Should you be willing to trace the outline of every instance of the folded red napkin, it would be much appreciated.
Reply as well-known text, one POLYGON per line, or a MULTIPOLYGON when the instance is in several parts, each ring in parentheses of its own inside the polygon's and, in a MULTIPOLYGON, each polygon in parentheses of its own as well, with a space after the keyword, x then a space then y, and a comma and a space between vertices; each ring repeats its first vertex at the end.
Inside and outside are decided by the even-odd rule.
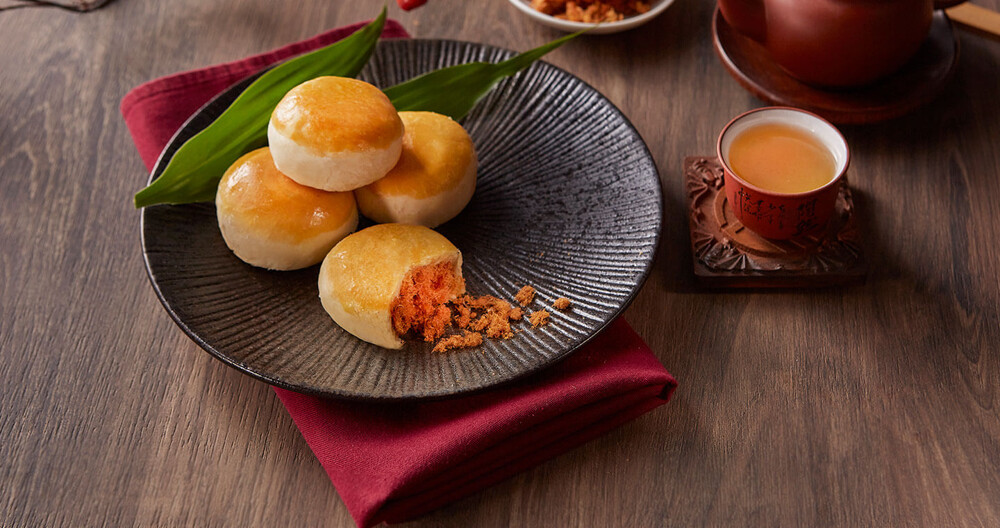
MULTIPOLYGON (((624 319, 619 319, 582 349, 548 369, 510 385, 490 391, 438 401, 394 403, 365 403, 328 400, 274 388, 324 468, 359 527, 408 520, 475 492, 592 439, 666 402, 677 384, 624 319)), ((164 146, 184 121, 210 98, 243 77, 284 58, 336 41, 358 28, 360 24, 323 33, 311 39, 239 61, 165 77, 141 85, 125 95, 120 108, 143 160, 150 169, 164 146)), ((390 19, 383 37, 408 37, 400 25, 390 19)))

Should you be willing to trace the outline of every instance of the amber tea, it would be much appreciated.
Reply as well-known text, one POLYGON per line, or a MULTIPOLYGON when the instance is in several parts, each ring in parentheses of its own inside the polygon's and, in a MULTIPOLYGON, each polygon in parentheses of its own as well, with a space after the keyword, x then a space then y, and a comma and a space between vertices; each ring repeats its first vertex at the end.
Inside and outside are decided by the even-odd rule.
POLYGON ((732 140, 728 155, 730 167, 738 176, 750 184, 764 190, 788 194, 805 192, 820 188, 830 182, 837 174, 837 164, 833 155, 820 139, 810 132, 800 127, 779 123, 763 123, 746 129, 732 140))

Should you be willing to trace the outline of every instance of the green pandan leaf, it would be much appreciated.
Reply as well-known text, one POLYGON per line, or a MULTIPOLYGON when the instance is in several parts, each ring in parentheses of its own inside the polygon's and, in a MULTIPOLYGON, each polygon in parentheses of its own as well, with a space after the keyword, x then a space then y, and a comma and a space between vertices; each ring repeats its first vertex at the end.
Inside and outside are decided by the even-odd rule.
MULTIPOLYGON (((242 93, 223 114, 204 130, 184 143, 171 159, 161 176, 134 196, 136 207, 167 203, 179 204, 214 200, 218 183, 227 168, 243 154, 266 143, 267 126, 272 110, 289 90, 305 81, 324 75, 354 77, 368 61, 382 30, 386 14, 384 10, 373 22, 337 43, 286 62, 265 73, 242 93)), ((384 90, 398 111, 418 110, 438 112, 460 120, 499 81, 524 69, 543 56, 581 33, 563 37, 499 63, 469 63, 436 70, 384 90)))
POLYGON ((266 72, 246 89, 213 123, 183 144, 173 156, 162 174, 134 197, 135 207, 141 207, 164 203, 179 204, 214 200, 218 183, 227 168, 243 154, 266 143, 266 130, 272 110, 289 90, 307 80, 326 75, 348 77, 355 77, 368 61, 382 32, 386 17, 384 8, 377 18, 351 35, 333 44, 287 61, 266 72))
POLYGON ((384 90, 398 111, 431 111, 447 115, 458 121, 465 116, 492 87, 504 78, 513 75, 526 68, 546 54, 562 45, 583 32, 578 32, 558 39, 499 63, 476 62, 448 67, 430 72, 384 90))

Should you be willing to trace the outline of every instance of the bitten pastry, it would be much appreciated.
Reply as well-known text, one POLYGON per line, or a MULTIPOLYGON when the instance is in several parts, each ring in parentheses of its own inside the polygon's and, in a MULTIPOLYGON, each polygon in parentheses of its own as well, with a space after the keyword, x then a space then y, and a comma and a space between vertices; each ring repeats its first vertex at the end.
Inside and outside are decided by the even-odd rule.
POLYGON ((322 304, 333 320, 348 332, 363 340, 385 348, 399 349, 403 346, 402 336, 410 335, 432 341, 442 336, 451 318, 451 310, 444 304, 465 293, 465 285, 461 270, 462 258, 460 251, 443 236, 426 227, 400 224, 378 224, 349 235, 334 247, 323 261, 319 276, 319 291, 322 304))
POLYGON ((349 191, 381 178, 397 163, 400 154, 403 132, 403 124, 389 99, 375 86, 355 79, 327 76, 313 79, 297 86, 285 94, 272 113, 268 127, 268 140, 277 168, 300 184, 329 191, 349 191))
POLYGON ((394 222, 436 227, 456 216, 469 202, 475 190, 477 173, 477 160, 472 140, 462 126, 447 116, 431 112, 404 112, 398 113, 405 127, 401 157, 385 177, 355 191, 361 213, 374 221, 383 223, 394 222))
POLYGON ((274 270, 289 270, 303 268, 319 263, 333 246, 357 227, 358 216, 354 195, 349 192, 326 192, 301 185, 283 175, 274 165, 269 148, 265 147, 242 156, 223 175, 216 196, 216 209, 220 229, 227 245, 241 259, 251 265, 274 270))

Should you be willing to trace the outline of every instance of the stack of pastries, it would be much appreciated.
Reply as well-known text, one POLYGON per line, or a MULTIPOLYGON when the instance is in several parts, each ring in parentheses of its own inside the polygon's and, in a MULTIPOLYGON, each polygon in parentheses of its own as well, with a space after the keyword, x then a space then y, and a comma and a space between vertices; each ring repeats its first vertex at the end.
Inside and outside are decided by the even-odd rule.
POLYGON ((409 331, 420 333, 441 324, 443 304, 464 293, 460 251, 431 229, 455 217, 469 202, 476 186, 477 164, 474 146, 467 132, 449 117, 431 112, 397 112, 387 97, 373 85, 350 78, 318 77, 289 90, 273 111, 268 126, 268 146, 242 156, 224 173, 216 197, 218 221, 225 242, 237 257, 251 265, 274 270, 294 270, 322 263, 319 285, 322 304, 333 319, 352 335, 386 348, 401 348, 400 336, 409 331), (359 213, 380 224, 351 235, 358 227, 359 213))

